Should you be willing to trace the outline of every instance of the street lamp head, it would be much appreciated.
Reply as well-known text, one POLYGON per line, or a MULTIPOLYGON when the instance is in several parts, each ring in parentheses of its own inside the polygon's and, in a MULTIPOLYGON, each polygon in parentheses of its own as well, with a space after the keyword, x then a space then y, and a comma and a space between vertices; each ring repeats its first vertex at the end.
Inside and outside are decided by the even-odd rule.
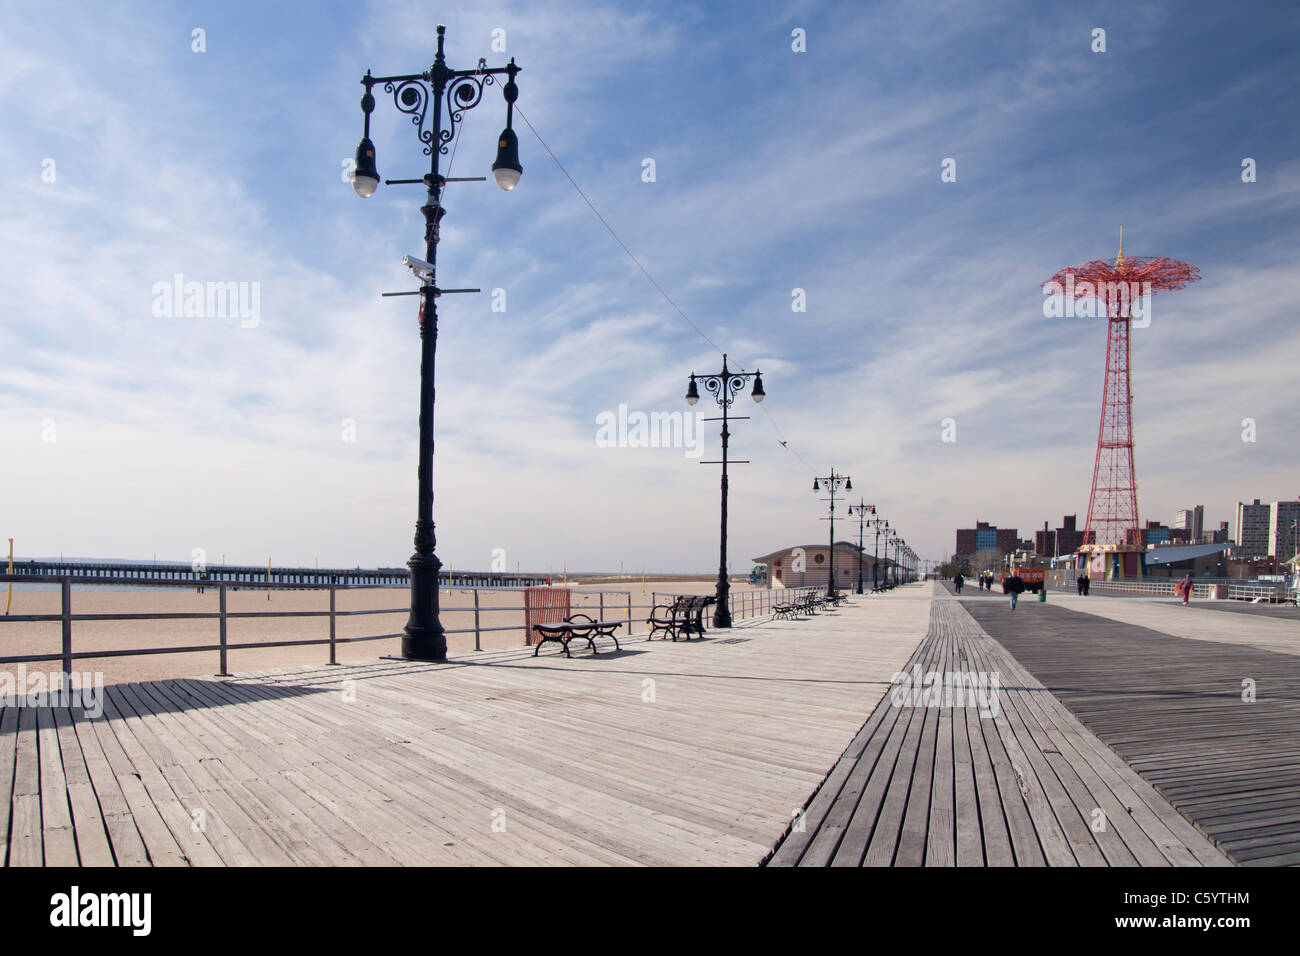
POLYGON ((851 478, 846 480, 845 490, 851 491, 852 487, 851 478))
POLYGON ((813 491, 816 492, 820 491, 820 487, 819 482, 817 478, 814 478, 813 491))
POLYGON ((756 371, 755 376, 754 384, 752 392, 752 397, 755 403, 761 403, 765 397, 765 391, 762 383, 761 374, 756 371))
POLYGON ((688 404, 694 406, 699 400, 699 395, 696 380, 693 374, 689 380, 688 390, 685 397, 688 404))
MULTIPOLYGON (((358 145, 355 156, 355 166, 352 179, 355 192, 362 198, 368 198, 375 192, 379 184, 380 179, 375 160, 375 150, 374 145, 368 137, 363 137, 358 145)), ((368 92, 366 96, 371 97, 368 92)))
POLYGON ((518 142, 516 133, 508 125, 499 136, 497 158, 492 167, 493 175, 498 186, 505 191, 510 191, 517 185, 522 172, 518 151, 518 142))

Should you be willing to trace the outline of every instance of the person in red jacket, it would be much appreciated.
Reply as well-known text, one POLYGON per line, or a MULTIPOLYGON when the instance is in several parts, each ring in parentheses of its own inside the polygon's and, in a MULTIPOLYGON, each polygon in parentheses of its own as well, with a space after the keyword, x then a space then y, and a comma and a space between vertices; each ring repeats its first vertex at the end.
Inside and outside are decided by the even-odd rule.
POLYGON ((1187 605, 1193 589, 1193 580, 1189 571, 1178 583, 1175 590, 1182 596, 1182 604, 1187 605))

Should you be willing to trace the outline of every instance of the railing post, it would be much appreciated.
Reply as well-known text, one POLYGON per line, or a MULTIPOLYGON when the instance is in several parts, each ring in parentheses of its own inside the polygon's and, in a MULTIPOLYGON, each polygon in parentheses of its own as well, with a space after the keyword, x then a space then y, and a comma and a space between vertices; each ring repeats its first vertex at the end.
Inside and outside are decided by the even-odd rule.
POLYGON ((227 665, 227 587, 223 583, 219 588, 219 672, 218 676, 228 676, 227 665))
POLYGON ((329 588, 329 625, 330 655, 329 664, 333 665, 337 665, 336 654, 336 589, 332 584, 329 588))
POLYGON ((61 679, 62 684, 61 689, 70 690, 70 677, 72 670, 71 589, 71 579, 65 575, 61 581, 61 598, 62 662, 63 673, 61 679))
POLYGON ((475 587, 473 591, 474 597, 474 618, 475 640, 475 650, 480 652, 481 648, 480 627, 480 604, 479 589, 475 587))
POLYGON ((627 591, 627 632, 630 638, 633 629, 632 624, 632 608, 631 591, 627 591))
POLYGON ((599 595, 599 611, 598 620, 604 621, 604 593, 602 589, 599 595))

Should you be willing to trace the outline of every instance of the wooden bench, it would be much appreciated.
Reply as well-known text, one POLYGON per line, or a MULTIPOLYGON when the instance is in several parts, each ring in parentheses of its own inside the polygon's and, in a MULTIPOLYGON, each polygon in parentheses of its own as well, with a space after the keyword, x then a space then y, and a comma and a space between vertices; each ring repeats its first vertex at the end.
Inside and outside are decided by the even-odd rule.
POLYGON ((584 613, 574 613, 563 621, 546 624, 534 624, 533 628, 540 638, 534 652, 535 658, 544 642, 553 641, 562 644, 566 657, 570 657, 569 642, 576 637, 586 639, 593 654, 599 653, 595 644, 595 637, 608 636, 614 641, 616 650, 622 650, 614 632, 625 622, 619 621, 597 621, 584 613))
POLYGON ((773 605, 774 616, 778 620, 796 619, 800 614, 815 615, 818 608, 824 605, 825 597, 814 592, 797 597, 785 603, 773 605))
POLYGON ((652 628, 646 639, 650 640, 657 633, 671 634, 673 642, 681 636, 688 641, 693 633, 703 637, 705 631, 703 616, 707 608, 716 602, 716 596, 700 596, 680 595, 670 604, 655 605, 647 622, 652 628))
POLYGON ((706 629, 703 618, 708 608, 717 602, 716 596, 692 598, 689 621, 684 628, 686 640, 689 640, 692 633, 702 637, 704 636, 706 629))
POLYGON ((647 622, 652 627, 646 639, 651 640, 656 633, 664 632, 672 635, 675 641, 678 629, 686 624, 689 619, 689 609, 691 600, 690 596, 679 596, 670 604, 663 604, 655 605, 647 622))

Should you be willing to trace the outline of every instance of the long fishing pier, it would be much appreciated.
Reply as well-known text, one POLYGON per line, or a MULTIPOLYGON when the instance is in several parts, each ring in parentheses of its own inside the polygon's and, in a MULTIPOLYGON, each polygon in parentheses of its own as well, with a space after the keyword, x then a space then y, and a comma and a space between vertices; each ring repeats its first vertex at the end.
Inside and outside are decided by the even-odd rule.
MULTIPOLYGON (((409 570, 405 568, 316 568, 247 566, 206 564, 58 561, 43 559, 14 561, 12 575, 35 578, 67 577, 84 584, 111 584, 140 586, 190 584, 198 587, 221 584, 254 587, 270 584, 283 587, 336 585, 353 587, 368 586, 409 587, 409 570)), ((444 570, 438 575, 441 587, 523 587, 544 585, 548 581, 543 575, 497 572, 444 570)))

